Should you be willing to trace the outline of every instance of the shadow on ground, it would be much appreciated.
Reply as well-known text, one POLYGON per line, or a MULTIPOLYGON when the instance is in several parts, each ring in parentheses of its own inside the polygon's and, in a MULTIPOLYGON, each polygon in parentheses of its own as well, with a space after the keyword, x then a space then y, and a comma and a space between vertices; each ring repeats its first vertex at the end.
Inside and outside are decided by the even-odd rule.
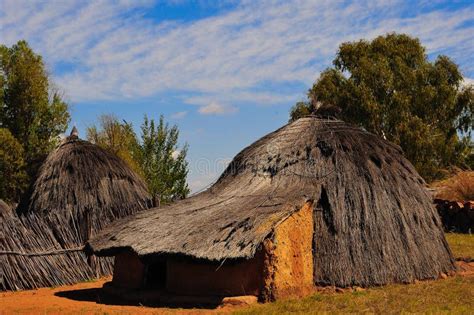
POLYGON ((122 297, 118 297, 106 292, 101 288, 92 288, 88 289, 82 289, 56 292, 55 296, 72 300, 84 302, 94 302, 98 304, 124 306, 140 306, 157 307, 195 309, 215 309, 221 304, 222 299, 216 297, 216 298, 199 299, 198 301, 183 297, 169 296, 170 295, 164 296, 158 300, 155 298, 127 299, 122 297))

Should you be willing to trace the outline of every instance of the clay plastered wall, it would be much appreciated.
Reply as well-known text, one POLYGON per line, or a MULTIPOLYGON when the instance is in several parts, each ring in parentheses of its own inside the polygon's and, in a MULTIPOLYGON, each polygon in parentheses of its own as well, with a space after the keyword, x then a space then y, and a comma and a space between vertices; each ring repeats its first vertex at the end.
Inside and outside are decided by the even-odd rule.
POLYGON ((123 252, 115 256, 115 260, 113 278, 112 282, 115 286, 125 288, 139 288, 143 285, 145 272, 145 265, 141 261, 136 254, 129 252, 123 252))
POLYGON ((273 240, 267 239, 264 245, 266 250, 264 280, 263 300, 273 300, 285 297, 303 296, 312 292, 314 288, 313 269, 313 233, 314 229, 313 220, 313 210, 312 203, 306 203, 304 207, 276 227, 273 240))
MULTIPOLYGON (((307 203, 302 209, 292 215, 276 227, 272 238, 265 240, 263 250, 258 251, 254 258, 238 262, 226 262, 222 265, 215 263, 205 263, 189 260, 168 258, 166 269, 166 288, 168 292, 183 295, 212 295, 225 296, 254 295, 259 296, 261 300, 266 301, 287 297, 302 296, 312 292, 314 288, 312 247, 314 224, 313 226, 312 203, 307 203)), ((145 267, 136 254, 125 252, 116 256, 113 280, 114 286, 129 288, 139 288, 143 286, 145 271, 145 267)))
POLYGON ((228 296, 251 295, 258 295, 259 293, 262 281, 263 259, 263 254, 259 253, 252 259, 236 263, 225 263, 221 266, 217 264, 191 262, 183 260, 169 259, 167 265, 167 291, 177 294, 186 295, 209 295, 228 296))

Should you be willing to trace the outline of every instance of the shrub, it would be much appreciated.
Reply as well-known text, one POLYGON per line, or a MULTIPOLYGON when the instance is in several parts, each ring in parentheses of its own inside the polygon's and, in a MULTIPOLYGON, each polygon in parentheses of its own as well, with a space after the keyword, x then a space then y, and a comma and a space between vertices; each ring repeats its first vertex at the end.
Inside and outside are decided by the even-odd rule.
POLYGON ((437 189, 435 197, 440 199, 451 200, 474 200, 474 171, 464 171, 457 168, 455 175, 444 180, 434 183, 433 187, 437 189))

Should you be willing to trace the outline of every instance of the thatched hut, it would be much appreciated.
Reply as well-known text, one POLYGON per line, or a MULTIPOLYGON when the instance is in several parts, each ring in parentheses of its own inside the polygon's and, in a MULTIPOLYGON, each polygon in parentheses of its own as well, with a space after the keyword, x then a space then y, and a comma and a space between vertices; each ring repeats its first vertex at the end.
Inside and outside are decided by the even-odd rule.
POLYGON ((55 150, 47 158, 41 167, 26 203, 16 209, 19 215, 1 219, 2 235, 0 242, 0 256, 3 270, 1 290, 29 289, 38 287, 73 283, 112 273, 113 260, 109 258, 96 259, 92 256, 86 256, 83 251, 83 246, 88 239, 114 220, 137 212, 151 206, 151 198, 143 181, 116 155, 93 144, 78 138, 75 128, 70 136, 55 150))
POLYGON ((40 169, 31 194, 27 200, 27 206, 18 209, 19 214, 34 213, 45 216, 53 213, 65 218, 73 229, 77 230, 78 238, 83 243, 98 231, 115 219, 129 215, 151 206, 151 200, 145 184, 141 178, 127 166, 125 162, 116 155, 96 145, 78 138, 75 128, 70 136, 54 151, 47 157, 40 169))
POLYGON ((214 185, 207 190, 190 198, 160 209, 154 208, 115 222, 88 243, 90 250, 101 256, 115 256, 113 286, 129 288, 161 288, 167 292, 185 295, 256 295, 262 300, 272 300, 283 296, 303 294, 317 285, 352 286, 372 286, 435 278, 454 269, 454 261, 443 233, 441 223, 422 179, 397 146, 361 129, 337 120, 306 117, 289 124, 265 136, 239 153, 214 185))

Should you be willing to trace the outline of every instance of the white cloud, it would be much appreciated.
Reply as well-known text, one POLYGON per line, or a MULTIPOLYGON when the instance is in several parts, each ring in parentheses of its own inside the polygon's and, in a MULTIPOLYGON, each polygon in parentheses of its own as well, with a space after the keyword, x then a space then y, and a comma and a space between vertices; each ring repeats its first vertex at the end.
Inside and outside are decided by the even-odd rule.
POLYGON ((291 94, 283 94, 276 91, 272 93, 268 92, 257 92, 239 91, 235 91, 231 93, 222 93, 216 90, 216 93, 210 94, 206 94, 198 96, 188 97, 183 99, 184 103, 198 105, 208 105, 213 102, 216 98, 228 102, 241 102, 257 104, 261 105, 282 104, 287 104, 292 101, 304 97, 306 91, 302 91, 301 93, 291 94))
POLYGON ((466 86, 473 86, 474 88, 474 79, 472 78, 464 77, 463 81, 463 85, 466 86))
POLYGON ((176 119, 180 119, 184 118, 187 114, 189 112, 185 111, 179 111, 181 112, 177 112, 171 115, 171 118, 176 119))
POLYGON ((224 105, 214 101, 207 105, 203 106, 200 107, 198 111, 202 114, 207 115, 216 115, 231 114, 237 112, 238 110, 237 108, 229 105, 224 105))
POLYGON ((203 111, 211 101, 228 104, 246 102, 266 104, 291 103, 302 97, 289 89, 282 91, 271 86, 298 83, 309 86, 321 70, 330 65, 339 44, 344 41, 373 37, 388 32, 404 32, 420 37, 430 53, 443 53, 453 57, 463 71, 472 76, 474 68, 471 58, 474 53, 473 6, 458 10, 434 11, 423 12, 423 6, 430 7, 429 2, 416 4, 400 1, 357 1, 352 3, 333 1, 244 1, 234 9, 221 14, 191 22, 181 21, 156 21, 146 18, 144 14, 153 1, 34 1, 3 0, 0 9, 0 31, 3 43, 10 45, 20 39, 27 39, 53 69, 60 64, 74 64, 73 69, 53 74, 56 81, 74 102, 93 100, 112 100, 156 96, 169 91, 198 96, 182 98, 184 102, 202 106, 203 111), (412 13, 407 17, 402 17, 407 11, 412 13))
POLYGON ((215 182, 230 163, 232 160, 232 158, 218 158, 214 159, 208 158, 201 158, 195 161, 191 164, 190 171, 188 175, 188 180, 190 188, 192 193, 196 193, 208 188, 211 184, 215 182))
POLYGON ((213 173, 211 174, 206 174, 200 175, 195 178, 192 178, 188 180, 190 189, 192 194, 194 194, 202 191, 206 189, 210 186, 210 184, 215 182, 219 177, 220 174, 213 173))

